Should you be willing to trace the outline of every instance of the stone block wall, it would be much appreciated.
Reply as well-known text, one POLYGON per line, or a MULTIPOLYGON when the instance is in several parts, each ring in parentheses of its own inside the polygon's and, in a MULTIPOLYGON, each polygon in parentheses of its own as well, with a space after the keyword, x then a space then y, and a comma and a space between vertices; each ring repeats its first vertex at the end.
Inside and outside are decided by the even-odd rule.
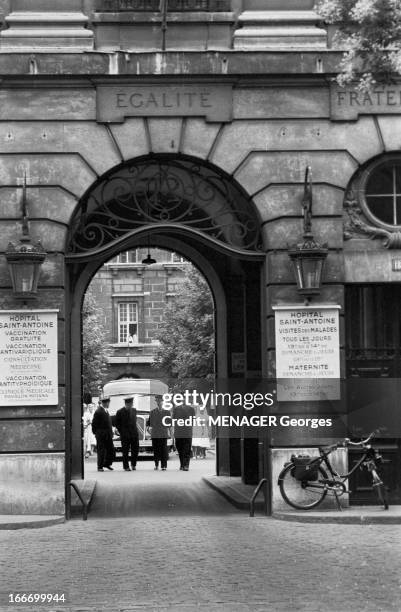
POLYGON ((0 455, 0 514, 61 515, 65 512, 64 491, 65 458, 64 453, 23 453, 0 455))
MULTIPOLYGON (((277 485, 278 477, 286 462, 290 461, 291 454, 300 455, 309 455, 316 458, 319 454, 313 446, 307 448, 303 447, 299 448, 283 448, 272 450, 272 480, 273 484, 272 491, 272 512, 290 511, 291 507, 285 502, 281 495, 277 485)), ((340 474, 345 474, 348 470, 348 455, 346 449, 339 449, 330 454, 330 461, 334 469, 340 474)), ((334 496, 328 494, 316 510, 336 510, 337 506, 334 496)), ((340 498, 341 507, 348 507, 349 503, 349 493, 345 493, 340 498)), ((298 483, 294 482, 295 502, 296 500, 296 493, 300 488, 298 483)), ((323 466, 326 472, 328 470, 323 466)))
MULTIPOLYGON (((0 407, 0 418, 7 440, 7 451, 25 456, 41 451, 44 457, 52 455, 52 449, 63 454, 61 428, 65 413, 65 324, 69 314, 65 310, 66 286, 64 260, 72 213, 83 195, 103 173, 129 159, 154 153, 168 153, 193 156, 209 162, 237 181, 253 200, 261 222, 266 258, 263 301, 266 318, 266 335, 263 340, 266 368, 262 375, 275 378, 275 344, 272 306, 284 302, 298 304, 299 300, 287 255, 288 245, 298 241, 302 233, 301 203, 305 166, 311 165, 314 185, 313 232, 317 240, 328 243, 329 254, 324 273, 321 300, 343 307, 344 281, 342 206, 344 191, 355 171, 370 158, 399 147, 399 117, 379 118, 378 122, 368 115, 352 122, 334 122, 330 120, 329 95, 326 85, 307 84, 272 86, 241 84, 234 88, 232 123, 208 123, 199 118, 130 118, 121 124, 100 124, 96 123, 95 90, 90 83, 50 86, 42 80, 39 87, 20 85, 17 89, 5 83, 0 91, 0 192, 2 204, 0 211, 0 308, 5 309, 20 308, 13 297, 4 255, 8 242, 17 240, 21 230, 21 179, 26 172, 29 224, 32 237, 41 240, 47 254, 39 282, 39 293, 35 308, 58 308, 60 405, 46 408, 36 407, 0 407), (14 437, 13 419, 23 419, 22 438, 14 437), (12 439, 19 440, 15 447, 10 446, 12 439)), ((150 286, 151 297, 142 306, 152 314, 156 330, 165 288, 150 286)), ((73 346, 73 358, 79 358, 79 347, 73 346)), ((78 420, 81 406, 71 407, 78 420)), ((2 454, 0 462, 6 464, 8 455, 2 454)), ((159 278, 155 277, 155 285, 163 285, 159 278)), ((55 500, 47 507, 58 508, 55 500)))
MULTIPOLYGON (((0 146, 2 181, 2 234, 3 248, 18 233, 19 197, 18 183, 24 170, 28 170, 28 191, 31 235, 40 238, 49 254, 41 278, 42 288, 55 282, 62 287, 62 254, 70 217, 79 198, 97 177, 122 161, 152 152, 175 152, 207 159, 237 180, 252 197, 260 216, 269 257, 269 279, 275 288, 291 280, 285 257, 287 242, 293 242, 301 231, 300 203, 304 170, 307 164, 311 164, 314 184, 314 213, 317 238, 329 242, 330 251, 327 281, 342 281, 337 251, 342 248, 341 212, 344 189, 358 165, 381 152, 382 146, 373 120, 367 116, 352 124, 333 123, 329 120, 328 93, 325 88, 293 88, 249 87, 234 89, 234 121, 228 124, 210 124, 199 118, 171 119, 129 118, 124 124, 98 125, 95 121, 95 93, 93 89, 3 89, 1 93, 3 117, 9 120, 1 125, 0 146), (35 113, 35 123, 28 120, 35 113)), ((388 117, 383 123, 382 132, 387 150, 395 147, 396 131, 388 117)), ((7 276, 3 265, 1 271, 3 284, 7 276)))

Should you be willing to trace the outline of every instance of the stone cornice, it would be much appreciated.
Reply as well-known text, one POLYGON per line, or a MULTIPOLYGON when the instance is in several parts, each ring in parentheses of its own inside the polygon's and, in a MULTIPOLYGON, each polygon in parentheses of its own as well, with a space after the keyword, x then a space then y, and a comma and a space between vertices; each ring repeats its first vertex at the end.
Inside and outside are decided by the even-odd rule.
POLYGON ((72 11, 68 10, 52 12, 44 10, 22 10, 13 11, 4 18, 7 28, 0 31, 0 50, 8 51, 44 51, 51 50, 57 52, 61 50, 73 50, 80 51, 93 49, 94 43, 94 36, 92 31, 87 29, 88 17, 79 11, 72 11))
POLYGON ((0 77, 19 77, 23 76, 39 78, 49 76, 65 77, 98 76, 132 77, 161 76, 188 77, 204 75, 209 77, 218 76, 227 78, 241 76, 265 77, 269 76, 296 77, 314 76, 323 78, 337 74, 342 56, 342 52, 328 50, 314 51, 242 51, 230 50, 225 52, 213 51, 182 51, 128 53, 124 52, 73 52, 69 53, 25 52, 0 52, 0 77))
POLYGON ((294 11, 284 10, 247 10, 239 15, 238 22, 242 26, 234 31, 234 49, 263 49, 286 49, 291 50, 310 49, 327 49, 327 30, 323 27, 321 18, 312 10, 298 10, 294 11))

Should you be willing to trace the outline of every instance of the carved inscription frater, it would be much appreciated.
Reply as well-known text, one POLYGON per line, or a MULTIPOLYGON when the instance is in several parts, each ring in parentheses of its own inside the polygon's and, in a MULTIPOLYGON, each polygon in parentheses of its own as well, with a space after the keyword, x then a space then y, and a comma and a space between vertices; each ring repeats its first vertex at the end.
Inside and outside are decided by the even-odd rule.
POLYGON ((393 84, 370 91, 362 92, 352 88, 341 88, 336 85, 331 85, 330 91, 331 107, 331 118, 340 120, 349 119, 355 119, 362 114, 397 114, 401 112, 401 84, 393 84))

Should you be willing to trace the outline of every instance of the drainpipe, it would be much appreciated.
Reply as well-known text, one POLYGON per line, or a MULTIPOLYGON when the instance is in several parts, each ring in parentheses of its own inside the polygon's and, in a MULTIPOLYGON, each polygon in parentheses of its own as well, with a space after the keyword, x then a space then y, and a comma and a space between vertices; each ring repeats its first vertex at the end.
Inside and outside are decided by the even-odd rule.
POLYGON ((168 0, 160 0, 160 10, 162 18, 161 28, 162 34, 162 51, 166 51, 166 42, 167 20, 168 0))

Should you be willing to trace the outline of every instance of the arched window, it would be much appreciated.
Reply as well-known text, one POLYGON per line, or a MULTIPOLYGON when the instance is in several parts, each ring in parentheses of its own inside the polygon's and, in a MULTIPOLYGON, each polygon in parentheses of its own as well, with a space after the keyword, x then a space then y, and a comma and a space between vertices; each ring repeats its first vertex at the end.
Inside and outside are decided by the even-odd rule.
POLYGON ((394 226, 401 227, 401 155, 384 156, 370 164, 364 172, 361 177, 360 187, 359 192, 361 205, 367 217, 377 225, 394 228, 394 226))

